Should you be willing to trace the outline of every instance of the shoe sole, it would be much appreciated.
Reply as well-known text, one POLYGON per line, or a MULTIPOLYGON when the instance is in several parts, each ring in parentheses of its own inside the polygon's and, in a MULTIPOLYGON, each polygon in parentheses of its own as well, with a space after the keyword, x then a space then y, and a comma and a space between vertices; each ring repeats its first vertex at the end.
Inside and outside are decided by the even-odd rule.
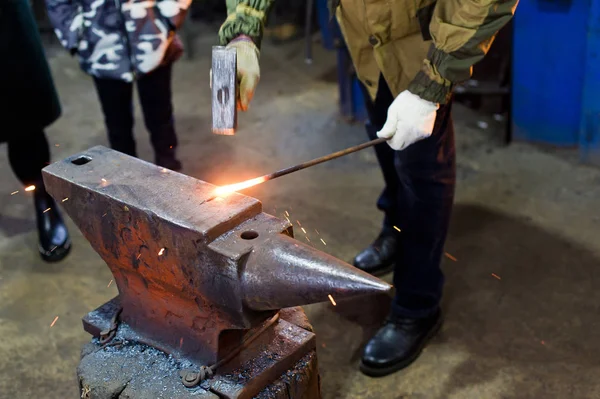
POLYGON ((360 366, 360 371, 364 374, 371 377, 383 377, 405 368, 412 364, 421 354, 424 348, 427 344, 439 331, 443 323, 442 317, 441 316, 436 324, 427 335, 418 348, 411 356, 399 362, 387 367, 381 368, 377 368, 366 365, 361 361, 360 366))
POLYGON ((370 272, 366 272, 376 277, 378 277, 383 276, 392 272, 393 272, 395 266, 396 265, 393 263, 389 265, 381 268, 369 273, 370 272))
POLYGON ((39 249, 41 258, 48 263, 55 263, 63 260, 70 252, 72 246, 69 240, 65 245, 59 248, 57 247, 54 251, 48 252, 44 251, 43 252, 41 248, 39 249))
POLYGON ((390 264, 380 268, 373 271, 368 271, 361 268, 355 265, 353 260, 347 263, 351 264, 354 267, 360 270, 373 276, 378 277, 391 273, 394 269, 395 267, 395 263, 393 262, 390 264))

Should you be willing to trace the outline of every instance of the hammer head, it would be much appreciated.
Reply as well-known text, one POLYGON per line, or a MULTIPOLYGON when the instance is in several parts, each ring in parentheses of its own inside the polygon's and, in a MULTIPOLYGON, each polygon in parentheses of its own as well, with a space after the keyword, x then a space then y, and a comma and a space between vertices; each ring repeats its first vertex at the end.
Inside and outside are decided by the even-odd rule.
POLYGON ((212 99, 212 133, 222 135, 234 135, 237 127, 237 111, 236 102, 237 94, 236 90, 237 74, 237 60, 235 48, 229 48, 221 46, 213 46, 212 51, 212 72, 211 77, 212 99))

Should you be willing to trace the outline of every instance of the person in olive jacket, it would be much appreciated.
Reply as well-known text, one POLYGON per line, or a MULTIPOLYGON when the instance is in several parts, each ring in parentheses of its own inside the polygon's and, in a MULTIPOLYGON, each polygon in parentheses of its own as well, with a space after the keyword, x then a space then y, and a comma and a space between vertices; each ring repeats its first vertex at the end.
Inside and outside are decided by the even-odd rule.
POLYGON ((0 52, 3 56, 0 66, 0 141, 7 143, 9 160, 13 171, 25 187, 36 186, 33 194, 39 237, 39 250, 43 259, 49 262, 61 261, 69 252, 71 247, 69 235, 56 203, 44 188, 41 171, 50 161, 50 151, 44 129, 58 119, 61 113, 61 107, 42 45, 38 29, 28 0, 1 0, 0 5, 0 52))
MULTIPOLYGON (((369 0, 329 0, 330 9, 338 21, 366 98, 366 106, 369 118, 366 128, 369 138, 388 138, 387 143, 374 147, 385 182, 385 187, 376 205, 385 214, 380 233, 374 242, 356 256, 353 262, 356 267, 372 274, 394 271, 395 296, 389 317, 364 349, 360 368, 363 373, 372 376, 384 376, 407 366, 418 357, 426 343, 440 329, 442 322, 440 304, 444 283, 444 278, 440 265, 452 210, 455 184, 455 160, 454 131, 451 113, 452 91, 456 85, 469 79, 474 65, 486 55, 497 33, 513 16, 519 0, 369 0)), ((220 44, 237 49, 240 109, 246 110, 260 79, 259 57, 264 25, 274 0, 226 0, 228 15, 219 32, 220 44)))

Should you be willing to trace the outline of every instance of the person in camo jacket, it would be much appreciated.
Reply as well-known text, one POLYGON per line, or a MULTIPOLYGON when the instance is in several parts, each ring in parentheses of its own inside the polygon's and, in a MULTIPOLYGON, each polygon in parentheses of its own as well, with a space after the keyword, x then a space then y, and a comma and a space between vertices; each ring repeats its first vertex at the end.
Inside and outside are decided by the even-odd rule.
MULTIPOLYGON (((513 16, 518 0, 386 0, 330 0, 330 10, 336 16, 364 91, 369 119, 366 128, 369 138, 387 137, 389 142, 376 146, 375 150, 385 182, 385 187, 376 205, 385 215, 381 232, 374 242, 354 258, 354 266, 376 275, 393 269, 396 292, 389 317, 364 349, 360 369, 369 376, 383 376, 407 366, 418 357, 427 341, 438 331, 442 323, 440 304, 444 279, 440 264, 452 209, 455 183, 455 156, 454 133, 451 115, 452 91, 454 86, 470 78, 473 66, 486 55, 497 33, 513 16)), ((221 44, 237 48, 238 76, 240 83, 240 109, 246 110, 260 78, 259 53, 264 23, 274 0, 227 0, 228 15, 219 32, 221 44)))
POLYGON ((46 0, 49 18, 62 45, 74 55, 78 54, 82 70, 93 77, 104 115, 110 144, 113 149, 137 157, 135 140, 133 134, 133 83, 136 83, 146 127, 150 133, 156 164, 174 170, 180 170, 182 166, 176 156, 177 138, 174 124, 171 86, 172 64, 183 54, 183 48, 176 32, 184 22, 191 0, 158 0, 154 1, 136 0, 46 0))

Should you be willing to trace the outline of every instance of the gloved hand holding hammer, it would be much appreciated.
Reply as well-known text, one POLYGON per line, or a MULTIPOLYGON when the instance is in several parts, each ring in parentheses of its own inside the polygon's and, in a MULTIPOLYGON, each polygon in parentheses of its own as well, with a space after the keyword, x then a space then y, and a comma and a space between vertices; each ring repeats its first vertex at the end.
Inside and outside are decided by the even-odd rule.
POLYGON ((250 37, 245 35, 240 35, 227 44, 227 48, 235 48, 237 53, 237 80, 239 91, 237 101, 237 108, 243 111, 247 111, 250 102, 260 79, 259 56, 259 50, 250 37))

